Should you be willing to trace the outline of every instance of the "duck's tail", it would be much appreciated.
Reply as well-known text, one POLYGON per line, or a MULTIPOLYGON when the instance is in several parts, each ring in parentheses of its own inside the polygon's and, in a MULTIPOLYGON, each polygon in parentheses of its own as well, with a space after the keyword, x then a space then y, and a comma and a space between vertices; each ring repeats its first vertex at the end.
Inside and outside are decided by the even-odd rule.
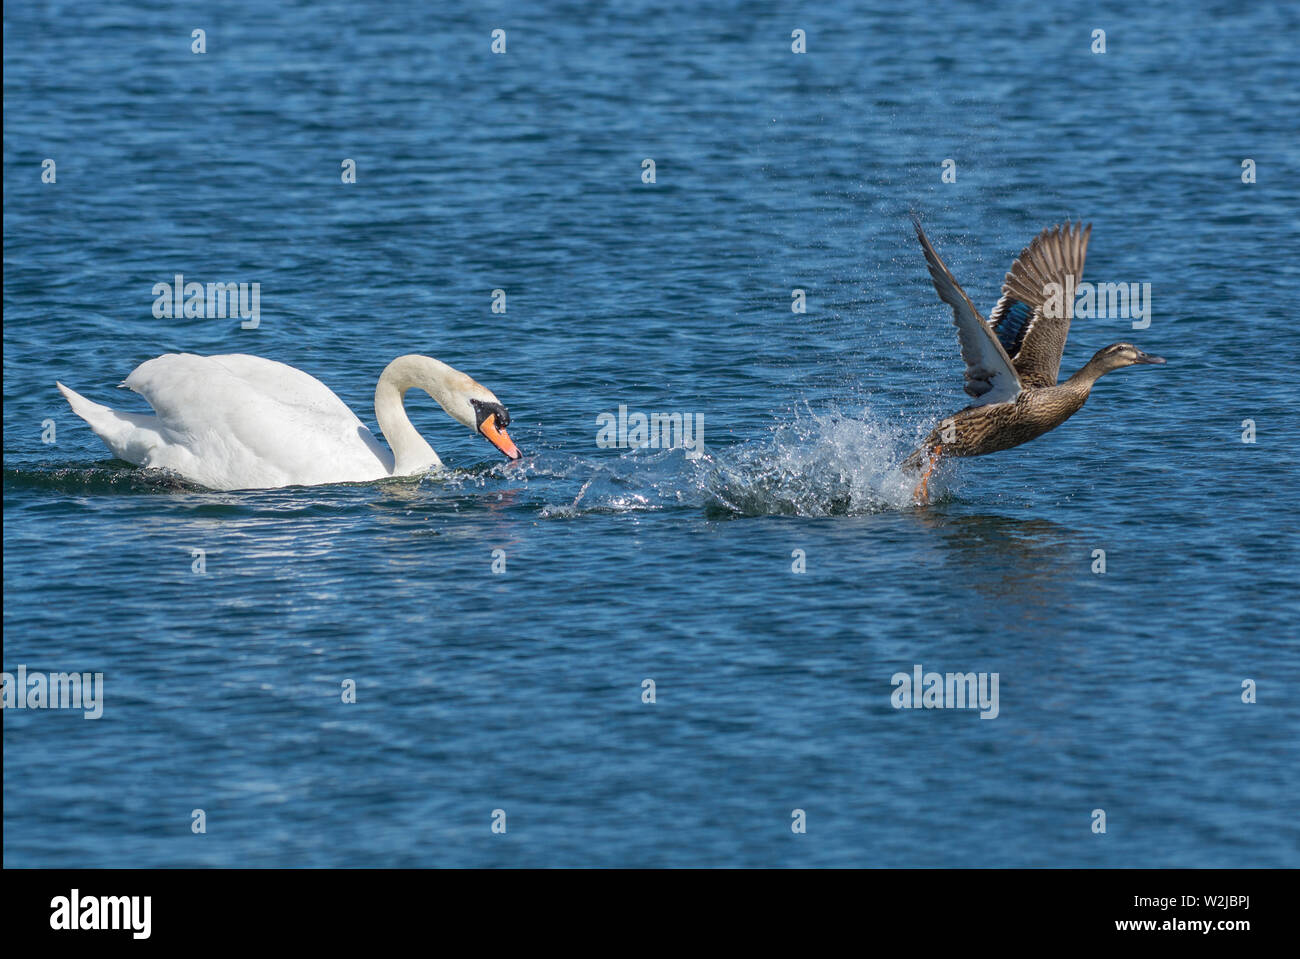
POLYGON ((912 452, 902 463, 900 468, 906 472, 918 472, 928 463, 931 451, 929 447, 922 446, 912 452))
POLYGON ((926 468, 930 463, 932 457, 942 444, 942 437, 937 427, 927 435, 918 448, 913 451, 901 464, 901 469, 907 472, 918 472, 926 468))

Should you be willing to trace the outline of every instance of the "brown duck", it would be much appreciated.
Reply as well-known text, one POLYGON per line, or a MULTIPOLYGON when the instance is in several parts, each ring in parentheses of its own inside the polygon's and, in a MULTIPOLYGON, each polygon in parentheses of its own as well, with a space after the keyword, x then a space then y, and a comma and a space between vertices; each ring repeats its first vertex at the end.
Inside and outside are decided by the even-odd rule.
POLYGON ((913 219, 938 297, 952 307, 965 365, 965 390, 976 402, 942 420, 903 464, 905 470, 925 470, 913 493, 917 504, 928 502, 928 481, 941 456, 980 456, 1020 445, 1058 426, 1084 406, 1094 384, 1105 373, 1132 365, 1165 363, 1163 358, 1146 354, 1129 343, 1116 343, 1104 348, 1064 383, 1056 384, 1074 306, 1061 294, 1081 282, 1091 226, 1067 224, 1042 231, 1020 254, 1007 273, 1000 298, 987 322, 980 314, 927 239, 918 219, 913 219))

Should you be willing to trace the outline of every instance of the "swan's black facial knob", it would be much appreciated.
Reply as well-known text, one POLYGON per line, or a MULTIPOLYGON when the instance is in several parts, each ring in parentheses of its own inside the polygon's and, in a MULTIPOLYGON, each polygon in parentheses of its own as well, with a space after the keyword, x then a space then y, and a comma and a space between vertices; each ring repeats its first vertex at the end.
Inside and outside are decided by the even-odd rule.
POLYGON ((510 421, 509 413, 502 404, 470 399, 475 412, 477 430, 511 460, 519 459, 522 455, 507 433, 506 428, 510 421))

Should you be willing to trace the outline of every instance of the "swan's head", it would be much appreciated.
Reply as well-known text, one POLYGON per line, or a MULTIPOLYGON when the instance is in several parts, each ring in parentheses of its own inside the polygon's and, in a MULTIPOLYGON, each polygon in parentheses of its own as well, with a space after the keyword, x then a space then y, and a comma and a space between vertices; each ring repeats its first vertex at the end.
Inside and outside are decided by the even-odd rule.
POLYGON ((521 458, 521 453, 509 436, 506 429, 510 422, 509 412, 493 393, 466 374, 454 370, 454 375, 450 377, 448 402, 443 404, 448 413, 459 422, 483 436, 507 457, 513 460, 521 458))
MULTIPOLYGON (((520 459, 521 453, 509 436, 506 429, 510 421, 509 413, 495 395, 468 375, 432 357, 408 354, 392 361, 384 371, 376 388, 376 416, 386 436, 390 436, 390 425, 384 420, 391 415, 394 398, 400 410, 401 398, 409 388, 419 388, 428 392, 452 418, 484 437, 511 460, 520 459)), ((437 463, 436 454, 421 440, 428 454, 424 459, 437 463)), ((406 462, 396 468, 409 468, 413 464, 406 462)))
POLYGON ((470 396, 468 401, 473 412, 472 421, 462 421, 482 435, 507 457, 513 460, 521 458, 521 453, 509 436, 506 429, 510 421, 509 413, 491 392, 475 383, 480 395, 470 396))

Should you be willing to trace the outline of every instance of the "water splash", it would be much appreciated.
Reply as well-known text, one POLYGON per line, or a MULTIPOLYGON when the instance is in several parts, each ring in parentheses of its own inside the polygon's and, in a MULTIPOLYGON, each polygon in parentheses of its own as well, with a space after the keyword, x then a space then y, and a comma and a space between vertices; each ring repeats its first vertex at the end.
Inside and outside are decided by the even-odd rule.
MULTIPOLYGON (((916 477, 903 472, 898 465, 921 437, 916 428, 881 421, 868 411, 855 416, 837 412, 821 413, 796 409, 791 420, 774 426, 767 437, 706 453, 700 460, 687 459, 683 450, 633 451, 612 459, 563 458, 558 461, 543 457, 531 468, 530 476, 580 483, 571 500, 561 503, 549 502, 541 511, 544 517, 562 518, 591 513, 618 513, 683 508, 701 509, 713 518, 768 515, 815 516, 852 515, 911 508, 916 477)), ((946 491, 941 473, 931 481, 932 498, 939 499, 946 491)))
MULTIPOLYGON (((899 464, 920 438, 919 427, 886 421, 870 413, 816 412, 804 406, 759 439, 708 451, 698 459, 689 458, 684 449, 628 451, 616 456, 586 457, 558 450, 543 450, 517 463, 495 463, 367 484, 222 493, 223 501, 247 502, 288 497, 291 502, 314 496, 321 500, 345 496, 347 490, 371 490, 389 499, 464 507, 498 504, 509 489, 508 504, 548 519, 566 519, 591 514, 630 514, 678 509, 701 511, 711 518, 775 515, 812 517, 862 514, 911 508, 915 477, 900 471, 899 464)), ((67 494, 214 494, 164 471, 139 469, 115 460, 83 466, 43 466, 4 470, 5 484, 67 494)), ((942 470, 930 481, 933 499, 945 493, 942 470)))
MULTIPOLYGON (((728 450, 718 461, 708 481, 705 508, 710 514, 822 516, 869 513, 910 508, 915 478, 902 472, 898 465, 917 441, 913 429, 878 421, 868 413, 857 417, 809 411, 797 412, 793 421, 776 426, 768 438, 728 450)), ((931 483, 936 496, 943 492, 942 487, 931 483)))

